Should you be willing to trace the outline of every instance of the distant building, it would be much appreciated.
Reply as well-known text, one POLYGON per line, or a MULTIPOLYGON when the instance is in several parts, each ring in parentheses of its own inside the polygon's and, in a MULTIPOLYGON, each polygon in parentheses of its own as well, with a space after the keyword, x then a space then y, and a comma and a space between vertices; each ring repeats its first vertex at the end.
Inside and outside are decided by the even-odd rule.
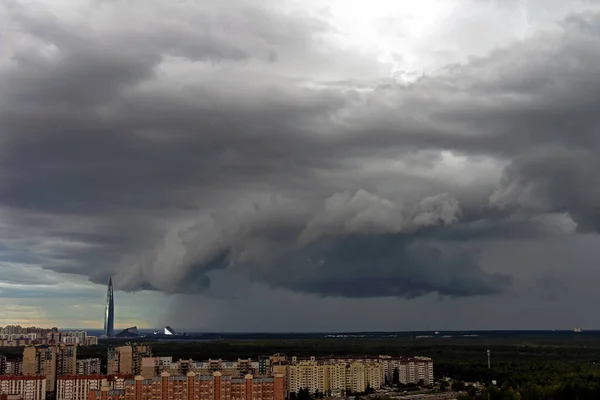
POLYGON ((107 337, 114 337, 114 297, 113 290, 112 277, 110 277, 108 284, 106 305, 105 309, 104 328, 104 335, 107 337))
POLYGON ((1 356, 0 354, 0 375, 4 375, 6 374, 7 364, 7 359, 5 356, 1 356))
POLYGON ((137 326, 133 326, 125 329, 115 335, 115 337, 120 338, 135 338, 139 336, 139 334, 137 326))
POLYGON ((176 332, 170 326, 166 326, 165 328, 164 326, 164 335, 169 336, 176 335, 176 332))
POLYGON ((9 325, 4 327, 0 327, 0 337, 3 337, 3 335, 7 335, 26 336, 31 334, 35 334, 35 338, 46 338, 47 334, 52 332, 56 332, 59 330, 56 327, 48 329, 49 328, 29 327, 22 327, 19 325, 9 325))
POLYGON ((77 368, 77 375, 95 375, 101 373, 101 362, 100 358, 90 358, 86 359, 76 360, 77 368))
POLYGON ((392 359, 387 362, 388 365, 386 378, 391 382, 393 378, 394 369, 398 369, 400 383, 404 384, 413 383, 417 383, 422 380, 424 384, 429 384, 433 383, 433 362, 431 358, 425 357, 401 357, 392 359))
POLYGON ((6 375, 4 376, 0 376, 0 394, 10 396, 17 396, 24 400, 46 400, 46 378, 42 376, 10 376, 6 375))
POLYGON ((151 357, 152 354, 150 346, 146 345, 128 345, 123 346, 108 348, 107 363, 107 373, 110 375, 118 374, 135 375, 140 375, 142 372, 142 357, 151 357))
POLYGON ((282 373, 286 375, 286 393, 297 392, 302 388, 307 388, 312 392, 318 391, 328 395, 341 396, 347 388, 354 392, 364 392, 368 386, 375 389, 382 386, 386 380, 392 382, 394 370, 398 370, 399 379, 401 383, 417 383, 421 381, 425 384, 433 383, 433 361, 427 357, 412 357, 370 356, 358 357, 354 356, 338 357, 315 357, 303 358, 295 357, 285 358, 278 356, 277 358, 271 357, 273 373, 282 373))

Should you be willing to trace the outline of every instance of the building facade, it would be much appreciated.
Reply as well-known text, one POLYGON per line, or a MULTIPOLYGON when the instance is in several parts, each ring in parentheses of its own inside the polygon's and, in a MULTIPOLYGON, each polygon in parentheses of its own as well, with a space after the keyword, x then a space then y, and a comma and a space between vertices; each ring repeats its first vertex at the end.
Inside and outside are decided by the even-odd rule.
POLYGON ((283 358, 279 356, 275 362, 272 358, 272 372, 286 374, 286 393, 297 392, 301 389, 308 389, 311 393, 320 392, 327 395, 340 396, 348 391, 358 393, 366 391, 369 387, 375 389, 394 379, 394 371, 397 370, 400 383, 414 383, 433 384, 433 362, 431 358, 425 357, 393 357, 389 356, 341 357, 313 357, 301 359, 297 357, 283 358))
POLYGON ((172 367, 173 363, 172 357, 142 357, 142 361, 141 374, 144 378, 149 379, 155 376, 159 375, 163 372, 171 372, 172 367))
POLYGON ((100 358, 90 358, 86 359, 76 360, 77 367, 76 368, 76 373, 79 375, 96 375, 101 373, 101 362, 100 358))
POLYGON ((405 384, 422 382, 427 385, 434 383, 433 370, 433 360, 428 357, 399 357, 386 360, 387 365, 386 372, 386 378, 389 382, 393 382, 394 376, 394 371, 397 370, 398 374, 399 382, 405 384))
POLYGON ((151 347, 147 345, 124 345, 126 346, 113 347, 108 349, 107 360, 107 373, 110 375, 122 374, 127 375, 142 375, 142 361, 144 357, 151 357, 151 347))
POLYGON ((24 400, 46 400, 46 378, 41 376, 10 376, 6 375, 4 376, 0 376, 0 394, 13 395, 19 395, 24 400))
POLYGON ((57 383, 56 400, 87 400, 90 391, 96 391, 106 387, 112 390, 124 390, 126 380, 131 378, 131 376, 109 375, 95 375, 72 375, 62 376, 57 379, 57 383))
POLYGON ((77 345, 68 345, 62 344, 57 346, 49 346, 27 347, 24 349, 22 371, 23 375, 28 376, 42 376, 46 377, 46 389, 49 393, 55 391, 57 377, 63 375, 72 375, 76 373, 76 363, 77 345))
POLYGON ((14 360, 7 360, 6 362, 6 366, 5 375, 21 375, 22 373, 22 360, 16 359, 12 359, 14 360))
POLYGON ((124 390, 118 390, 108 387, 104 387, 99 390, 90 390, 88 400, 285 400, 285 390, 284 377, 280 375, 259 378, 249 375, 242 377, 226 376, 217 371, 210 375, 196 375, 193 371, 185 375, 171 376, 167 371, 158 376, 146 380, 143 376, 137 376, 133 379, 126 380, 124 390))

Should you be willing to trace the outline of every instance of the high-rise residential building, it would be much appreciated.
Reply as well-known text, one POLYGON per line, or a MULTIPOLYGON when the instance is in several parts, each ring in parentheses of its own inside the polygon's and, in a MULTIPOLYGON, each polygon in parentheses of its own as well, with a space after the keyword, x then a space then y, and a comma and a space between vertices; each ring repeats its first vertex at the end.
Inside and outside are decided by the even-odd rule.
POLYGON ((151 357, 152 355, 150 346, 146 345, 133 345, 130 344, 122 346, 109 348, 107 358, 107 373, 112 374, 141 375, 142 371, 142 359, 145 357, 151 357))
POLYGON ((398 369, 398 374, 399 382, 404 384, 411 383, 417 383, 422 380, 425 384, 430 384, 434 382, 433 373, 433 360, 428 357, 398 357, 387 360, 388 367, 386 370, 386 379, 391 383, 393 379, 394 371, 398 369))
POLYGON ((62 345, 58 346, 57 359, 57 376, 66 375, 73 375, 77 373, 77 365, 76 361, 77 357, 77 345, 76 344, 72 345, 62 345))
POLYGON ((56 377, 62 375, 72 375, 76 373, 76 361, 77 345, 68 345, 63 344, 51 346, 25 347, 23 354, 23 364, 22 371, 25 376, 46 376, 46 390, 50 392, 55 392, 56 377))
POLYGON ((104 335, 108 337, 114 337, 114 301, 113 290, 112 277, 110 277, 108 284, 106 306, 105 310, 104 329, 104 335))
POLYGON ((87 400, 89 392, 92 390, 100 390, 104 387, 111 389, 122 390, 124 389, 126 380, 132 378, 131 376, 105 375, 91 374, 93 375, 68 375, 59 377, 57 381, 56 400, 87 400))
POLYGON ((286 373, 286 393, 297 392, 301 389, 305 388, 312 392, 318 391, 328 395, 340 396, 347 390, 354 392, 363 392, 369 387, 376 389, 382 386, 386 380, 392 382, 394 370, 398 369, 400 383, 417 383, 421 381, 425 384, 433 384, 433 361, 427 357, 410 357, 370 356, 358 357, 351 356, 349 357, 332 357, 299 359, 298 357, 291 357, 287 359, 280 359, 274 363, 272 367, 273 373, 286 373))
POLYGON ((90 358, 86 359, 77 360, 76 363, 77 364, 76 371, 78 375, 95 375, 101 373, 101 362, 100 358, 90 358))
POLYGON ((124 390, 118 390, 108 387, 104 387, 99 390, 90 390, 88 400, 95 400, 285 400, 285 387, 283 374, 270 377, 255 378, 252 374, 241 377, 223 376, 219 370, 210 375, 197 375, 193 372, 181 376, 171 376, 167 371, 158 376, 149 379, 139 376, 126 381, 124 390))
POLYGON ((5 375, 0 377, 0 393, 10 395, 18 395, 23 400, 46 400, 46 378, 42 376, 13 376, 5 375))

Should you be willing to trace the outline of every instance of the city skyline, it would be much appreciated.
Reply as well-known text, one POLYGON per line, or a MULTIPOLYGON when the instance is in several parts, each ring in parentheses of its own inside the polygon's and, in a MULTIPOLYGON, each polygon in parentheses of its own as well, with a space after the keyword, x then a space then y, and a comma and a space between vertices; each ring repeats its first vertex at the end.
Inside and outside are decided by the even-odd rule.
POLYGON ((114 328, 171 326, 178 330, 264 332, 367 331, 600 328, 594 307, 600 298, 595 282, 600 279, 600 198, 598 169, 600 152, 597 77, 600 73, 600 2, 585 0, 302 0, 169 1, 19 0, 0 3, 0 88, 0 323, 102 329, 107 282, 111 276, 118 303, 114 312, 114 328))
POLYGON ((357 394, 385 387, 390 390, 392 386, 413 385, 435 390, 434 373, 434 362, 432 358, 419 356, 356 356, 340 355, 299 357, 279 354, 265 355, 254 358, 238 358, 232 361, 215 358, 200 361, 191 359, 174 360, 171 356, 156 357, 152 355, 150 346, 128 344, 108 348, 106 372, 102 372, 101 358, 76 359, 77 345, 61 345, 24 348, 22 362, 1 358, 4 367, 11 363, 11 368, 22 369, 22 374, 0 374, 0 391, 4 394, 23 395, 26 400, 43 400, 47 394, 59 400, 92 400, 107 394, 119 399, 127 398, 134 399, 146 394, 155 399, 160 392, 160 398, 188 400, 189 387, 195 387, 196 396, 204 400, 229 398, 240 400, 256 399, 273 400, 290 399, 292 394, 304 390, 329 396, 343 396, 353 393, 357 394), (244 392, 251 388, 254 393, 247 397, 244 392))

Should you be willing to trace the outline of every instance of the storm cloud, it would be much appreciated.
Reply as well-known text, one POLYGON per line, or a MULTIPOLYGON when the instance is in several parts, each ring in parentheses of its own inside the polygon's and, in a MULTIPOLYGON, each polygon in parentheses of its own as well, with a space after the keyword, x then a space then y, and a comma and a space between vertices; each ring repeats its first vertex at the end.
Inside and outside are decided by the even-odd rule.
MULTIPOLYGON (((490 25, 490 42, 473 42, 452 25, 437 33, 456 41, 432 50, 414 49, 412 61, 400 50, 384 53, 378 48, 344 45, 343 18, 333 18, 334 7, 298 6, 293 2, 178 2, 91 2, 74 5, 10 1, 0 6, 0 32, 6 43, 0 54, 0 262, 30 264, 63 274, 79 274, 101 284, 112 274, 119 290, 157 290, 169 294, 206 292, 214 271, 228 271, 265 285, 323 297, 421 297, 432 293, 453 298, 503 294, 515 284, 511 271, 489 271, 481 265, 481 243, 505 239, 542 240, 599 231, 600 225, 599 136, 600 16, 594 3, 574 1, 544 3, 556 20, 535 22, 545 29, 508 38, 490 25), (463 54, 451 48, 472 49, 463 54)), ((515 2, 474 6, 469 0, 454 2, 447 19, 471 21, 464 10, 500 17, 520 12, 515 2)), ((408 37, 410 24, 398 21, 397 38, 408 37)))

